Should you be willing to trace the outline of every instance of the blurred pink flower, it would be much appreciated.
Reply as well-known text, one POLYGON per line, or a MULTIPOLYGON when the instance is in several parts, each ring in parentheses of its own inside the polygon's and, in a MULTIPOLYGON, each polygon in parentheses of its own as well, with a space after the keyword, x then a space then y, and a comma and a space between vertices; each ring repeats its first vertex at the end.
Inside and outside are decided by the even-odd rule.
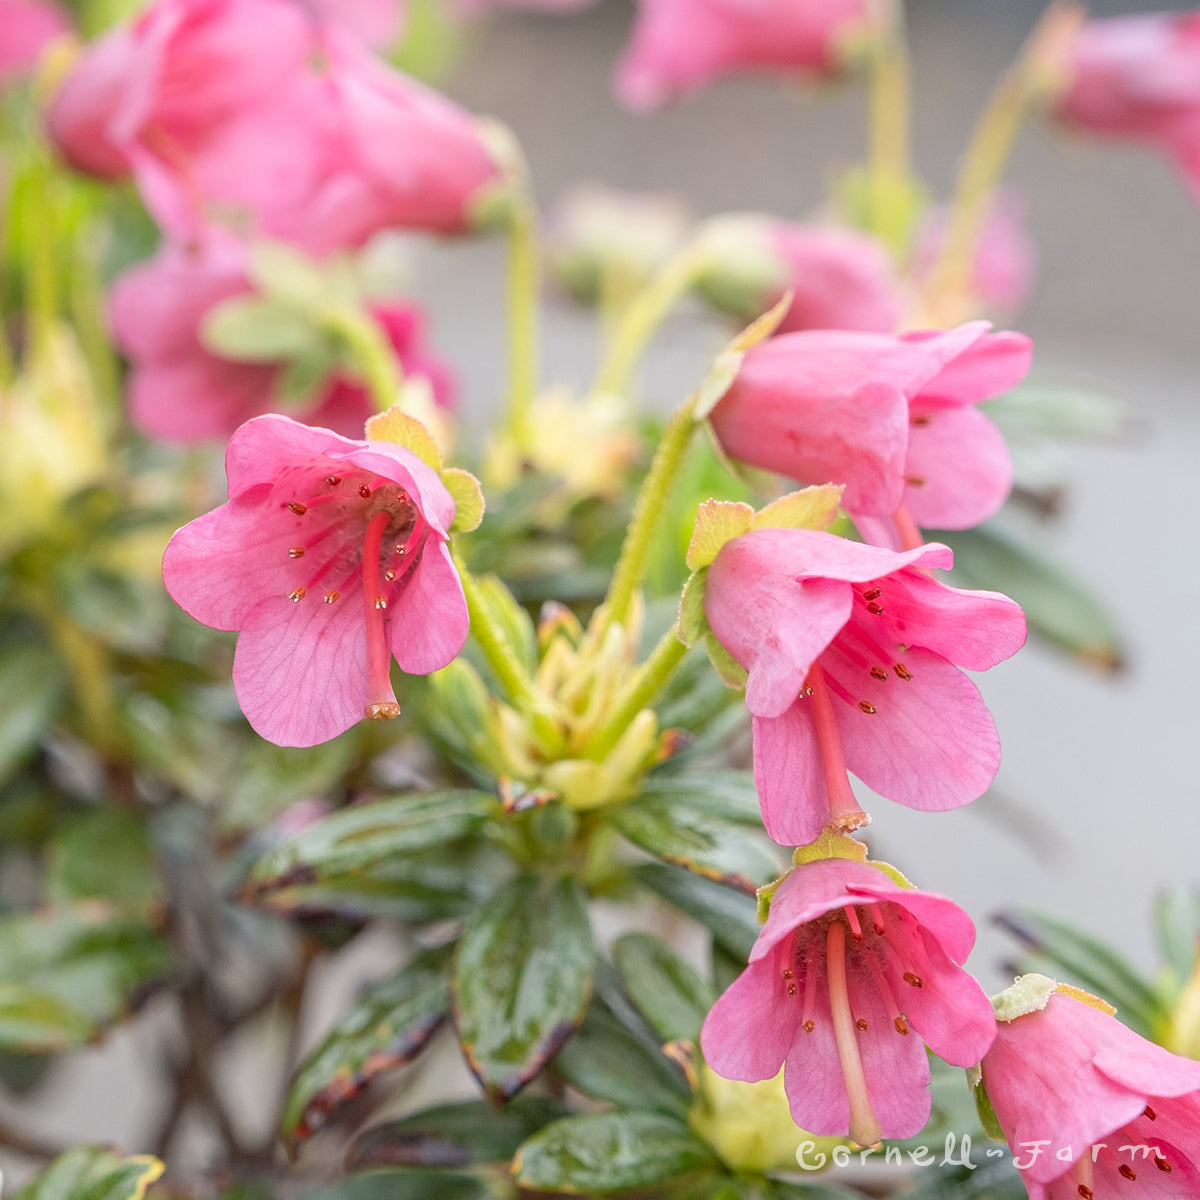
POLYGON ((711 414, 712 427, 729 456, 802 482, 845 484, 844 505, 856 518, 891 517, 903 506, 917 525, 949 529, 970 528, 994 514, 1011 489, 1012 467, 1008 449, 998 430, 975 406, 1017 385, 1028 369, 1032 349, 1028 339, 1016 333, 989 334, 987 322, 973 322, 951 330, 888 335, 837 331, 804 331, 775 337, 749 351, 732 386, 711 414))
POLYGON ((232 677, 240 706, 255 731, 279 745, 309 746, 331 739, 361 720, 396 716, 399 710, 389 676, 392 657, 407 674, 426 674, 447 665, 460 651, 468 632, 467 604, 446 544, 456 505, 435 471, 406 449, 388 442, 355 441, 272 414, 250 420, 235 433, 226 452, 229 502, 175 532, 162 560, 164 582, 173 599, 194 618, 217 629, 239 631, 232 677))
POLYGON ((707 1063, 725 1077, 753 1082, 773 1078, 782 1065, 792 1118, 803 1128, 822 1135, 848 1135, 862 1146, 917 1134, 931 1114, 930 1070, 924 1044, 948 1062, 966 1067, 977 1063, 995 1037, 995 1018, 986 995, 962 967, 976 936, 970 918, 946 897, 900 886, 875 866, 843 858, 804 863, 789 873, 772 899, 769 915, 749 956, 749 965, 717 1001, 702 1026, 701 1044, 707 1063))
POLYGON ((384 49, 396 43, 402 34, 408 15, 408 0, 305 0, 311 9, 325 20, 338 22, 369 46, 384 49))
POLYGON ((704 611, 715 638, 748 673, 745 702, 753 718, 754 773, 766 830, 781 845, 811 844, 828 824, 851 829, 866 822, 845 778, 847 769, 883 797, 922 811, 944 811, 967 804, 985 792, 998 769, 1000 748, 992 718, 976 687, 959 668, 984 671, 1013 654, 1025 641, 1025 619, 1018 605, 998 593, 953 589, 928 577, 928 569, 952 566, 951 550, 935 543, 902 554, 812 530, 763 528, 727 541, 707 571, 704 611))
POLYGON ((0 0, 0 82, 29 70, 35 65, 43 49, 55 37, 71 28, 71 21, 61 6, 48 0, 0 0))
POLYGON ((598 0, 454 0, 454 7, 466 15, 475 16, 492 9, 526 10, 556 13, 575 12, 595 4, 598 0))
MULTIPOLYGON (((206 313, 220 301, 252 291, 245 271, 245 247, 229 238, 211 237, 201 246, 183 247, 169 243, 156 257, 129 269, 116 282, 111 296, 110 315, 116 343, 132 363, 127 388, 131 420, 144 435, 175 442, 227 438, 248 418, 283 407, 276 394, 282 368, 277 364, 230 361, 212 354, 200 343, 199 328, 206 313)), ((440 404, 453 404, 454 382, 448 366, 424 349, 424 320, 416 306, 393 300, 376 304, 371 311, 388 335, 406 373, 427 377, 440 404)), ((374 411, 363 387, 335 375, 307 403, 290 406, 295 415, 350 437, 361 436, 364 421, 374 411)))
MULTIPOLYGON (((1025 225, 1026 207, 1023 197, 1012 191, 1002 191, 995 198, 976 245, 970 281, 970 290, 988 312, 1012 316, 1025 305, 1033 288, 1037 266, 1036 247, 1025 225)), ((931 212, 918 236, 912 270, 919 284, 927 279, 946 240, 948 213, 944 208, 931 212)))
POLYGON ((61 88, 50 109, 49 129, 68 160, 83 171, 112 176, 132 169, 148 209, 168 233, 180 240, 199 237, 209 222, 231 226, 241 237, 256 234, 285 238, 317 254, 362 243, 381 228, 402 227, 449 233, 464 231, 473 221, 476 194, 499 176, 474 118, 447 99, 382 64, 343 28, 316 19, 290 0, 160 0, 138 22, 112 31, 93 46, 61 88))
POLYGON ((1169 1198, 1200 1196, 1200 1062, 1175 1055, 1135 1034, 1114 1017, 1069 994, 1053 992, 1044 1009, 999 1022, 995 1044, 983 1060, 983 1084, 1033 1200, 1090 1200, 1109 1196, 1169 1198))
POLYGON ((1067 125, 1112 136, 1147 142, 1165 151, 1183 173, 1195 197, 1200 200, 1200 11, 1130 15, 1086 22, 1071 40, 1064 65, 1066 81, 1054 107, 1057 117, 1067 125))
POLYGON ((842 40, 868 23, 868 0, 639 0, 637 16, 632 35, 617 66, 616 89, 620 101, 631 109, 646 110, 697 91, 722 76, 744 70, 784 75, 831 72, 838 64, 842 40))

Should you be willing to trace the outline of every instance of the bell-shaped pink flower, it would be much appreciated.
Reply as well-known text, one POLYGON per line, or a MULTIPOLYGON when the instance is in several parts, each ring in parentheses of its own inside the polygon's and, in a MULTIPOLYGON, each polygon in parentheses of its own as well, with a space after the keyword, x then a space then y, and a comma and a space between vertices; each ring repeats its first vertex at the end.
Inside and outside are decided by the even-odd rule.
POLYGON ((697 91, 729 73, 750 71, 792 76, 802 73, 828 73, 838 66, 843 42, 868 26, 869 0, 639 0, 634 31, 617 67, 616 92, 622 103, 633 110, 646 110, 697 91))
POLYGON ((396 43, 402 34, 407 18, 408 0, 306 0, 310 7, 325 20, 338 22, 368 46, 384 49, 396 43))
POLYGON ((0 82, 28 71, 34 66, 46 45, 53 39, 71 28, 71 23, 63 9, 49 0, 0 0, 0 82))
POLYGON ((174 533, 163 556, 163 578, 169 594, 187 613, 213 628, 239 632, 232 677, 240 706, 255 731, 279 745, 309 746, 331 739, 360 720, 387 718, 400 712, 389 677, 392 657, 407 674, 425 674, 449 664, 463 646, 469 626, 463 589, 446 544, 456 505, 436 472, 407 449, 388 442, 355 441, 272 414, 250 420, 233 435, 226 455, 229 501, 174 533))
POLYGON ((767 832, 782 845, 811 844, 827 825, 850 830, 867 822, 846 781, 847 769, 882 796, 921 811, 946 811, 973 801, 987 789, 999 766, 999 743, 992 718, 974 683, 959 669, 984 670, 1012 655, 1025 642, 1025 618, 1016 603, 997 593, 953 589, 929 577, 927 570, 952 566, 952 551, 936 542, 903 554, 810 529, 754 529, 726 543, 707 571, 704 612, 715 638, 747 670, 746 705, 753 717, 754 773, 767 832))
POLYGON ((1102 1200, 1109 1198, 1180 1200, 1200 1195, 1200 1062, 1177 1056, 1135 1034, 1113 1016, 1070 994, 1056 990, 1042 1009, 999 1022, 996 1039, 982 1063, 983 1085, 1033 1200, 1102 1200))
POLYGON ((724 450, 735 459, 805 482, 845 484, 844 504, 855 518, 890 518, 902 508, 918 526, 951 529, 972 527, 993 514, 1008 496, 1012 479, 1011 458, 1002 436, 976 405, 1015 386, 1027 372, 1031 356, 1030 340, 1016 333, 988 333, 987 322, 972 322, 946 332, 914 332, 898 336, 844 331, 805 331, 774 337, 747 352, 737 377, 711 415, 712 426, 724 450))
MULTIPOLYGON (((118 278, 111 294, 110 316, 116 343, 130 361, 127 391, 131 422, 148 437, 177 442, 228 438, 245 420, 284 406, 278 397, 280 364, 230 361, 213 354, 201 343, 199 331, 204 316, 220 301, 253 291, 246 274, 245 246, 229 238, 211 236, 197 246, 166 245, 154 258, 133 267, 118 278)), ((428 378, 438 404, 453 405, 454 383, 450 368, 425 348, 423 316, 415 306, 400 301, 379 302, 370 310, 388 336, 406 374, 428 378)), ((307 422, 321 425, 345 436, 356 437, 374 409, 363 387, 335 375, 304 404, 291 404, 288 411, 307 422)))
POLYGON ((875 866, 845 859, 825 859, 801 864, 787 876, 772 899, 769 915, 750 954, 749 965, 717 1001, 702 1026, 701 1045, 708 1064, 725 1077, 751 1082, 772 1078, 782 1067, 793 1120, 817 1135, 848 1135, 861 1145, 918 1134, 931 1112, 930 1069, 924 1045, 950 1063, 966 1067, 976 1064, 992 1042, 996 1025, 989 1000, 962 965, 974 944, 974 928, 969 916, 944 896, 901 887, 875 866))
POLYGON ((1055 114, 1064 124, 1104 135, 1146 142, 1165 151, 1181 169, 1195 197, 1200 198, 1200 11, 1119 16, 1085 23, 1069 42, 1063 67, 1067 83, 1056 100, 1055 114))

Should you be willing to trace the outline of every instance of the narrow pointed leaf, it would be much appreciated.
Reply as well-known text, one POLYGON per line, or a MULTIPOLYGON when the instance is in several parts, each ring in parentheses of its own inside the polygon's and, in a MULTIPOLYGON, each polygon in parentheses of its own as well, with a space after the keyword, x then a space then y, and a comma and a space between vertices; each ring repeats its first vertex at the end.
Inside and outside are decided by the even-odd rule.
POLYGON ((683 868, 653 863, 638 866, 632 871, 635 878, 671 904, 695 919, 711 931, 715 944, 721 947, 744 965, 759 931, 754 898, 744 893, 710 881, 683 868))
POLYGON ((1187 979, 1195 966, 1200 949, 1200 893, 1188 887, 1177 887, 1161 894, 1156 898, 1154 909, 1155 932, 1160 952, 1167 964, 1180 980, 1187 979))
POLYGON ((33 642, 10 644, 6 637, 2 643, 4 652, 0 659, 0 781, 5 781, 35 748, 56 711, 63 693, 62 669, 56 657, 45 648, 33 642))
POLYGON ((515 1197, 515 1188, 498 1190, 490 1180, 471 1173, 448 1170, 402 1168, 374 1170, 349 1176, 332 1185, 304 1195, 301 1200, 503 1200, 507 1197, 515 1197))
POLYGON ((659 939, 636 931, 620 938, 613 948, 613 961, 634 1004, 664 1042, 681 1039, 698 1043, 701 1024, 717 998, 713 989, 691 966, 659 939))

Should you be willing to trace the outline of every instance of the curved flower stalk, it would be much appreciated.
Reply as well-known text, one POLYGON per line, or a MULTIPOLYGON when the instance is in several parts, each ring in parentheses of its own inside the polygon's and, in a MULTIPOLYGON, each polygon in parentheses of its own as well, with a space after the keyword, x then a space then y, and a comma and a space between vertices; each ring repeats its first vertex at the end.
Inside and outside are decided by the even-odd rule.
POLYGON ((910 525, 950 529, 970 528, 991 516, 1007 498, 1012 482, 1012 461, 1002 436, 976 405, 1015 386, 1027 373, 1031 355, 1030 340, 1016 333, 989 334, 987 322, 972 322, 950 331, 887 335, 834 331, 808 331, 779 336, 749 351, 733 383, 709 416, 724 451, 734 459, 802 481, 843 483, 845 506, 871 539, 891 545, 896 536, 880 518, 899 518, 906 549, 921 543, 910 525))
POLYGON ((731 683, 744 671, 747 706, 753 717, 754 770, 765 826, 774 841, 794 845, 812 843, 827 825, 849 831, 868 822, 847 781, 848 770, 884 797, 923 811, 946 811, 972 802, 988 788, 999 766, 999 741, 989 712, 976 687, 959 669, 985 670, 1013 654, 1025 642, 1025 618, 1016 603, 996 593, 953 589, 930 578, 927 570, 952 565, 951 550, 936 543, 903 553, 856 543, 813 528, 749 527, 744 533, 730 527, 720 548, 690 562, 703 568, 685 594, 681 629, 695 636, 698 607, 731 683))
POLYGON ((868 0, 640 0, 633 34, 618 64, 615 85, 618 97, 629 109, 646 110, 698 91, 725 75, 746 70, 786 76, 831 73, 839 64, 850 41, 870 29, 868 0))
POLYGON ((900 885, 878 865, 834 857, 802 863, 789 873, 773 896, 768 917, 749 956, 749 966, 719 998, 703 1024, 701 1043, 707 1062, 723 1076, 748 1081, 771 1079, 781 1067, 793 1119, 803 1128, 822 1135, 847 1134, 861 1146, 917 1134, 927 1122, 931 1110, 930 1071, 925 1045, 948 1062, 968 1067, 986 1052, 995 1036, 995 1020, 985 993, 961 966, 975 942, 971 918, 945 897, 900 885))
POLYGON ((1117 1020, 1111 1007, 1093 996, 1038 975, 1026 975, 993 1000, 999 1022, 996 1039, 981 1065, 982 1085, 992 1113, 1014 1153, 1032 1200, 1103 1200, 1105 1196, 1172 1198, 1192 1197, 1200 1192, 1200 1062, 1177 1056, 1139 1036, 1117 1020))
POLYGON ((309 746, 331 739, 361 719, 385 719, 400 713, 389 675, 392 657, 407 674, 426 674, 447 665, 463 647, 469 627, 463 589, 446 544, 457 506, 438 473, 405 447, 382 441, 353 441, 275 414, 251 419, 234 434, 226 454, 229 502, 177 531, 168 545, 163 559, 163 579, 172 598, 193 617, 217 629, 239 631, 232 677, 242 711, 258 733, 280 745, 309 746))

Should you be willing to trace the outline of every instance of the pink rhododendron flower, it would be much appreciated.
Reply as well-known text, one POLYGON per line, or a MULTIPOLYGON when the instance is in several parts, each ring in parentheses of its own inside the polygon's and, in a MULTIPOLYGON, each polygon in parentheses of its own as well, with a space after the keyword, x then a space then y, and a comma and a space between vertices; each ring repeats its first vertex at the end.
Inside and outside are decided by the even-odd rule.
POLYGON ((306 0, 310 7, 324 19, 339 22, 367 45, 386 49, 398 40, 406 23, 408 4, 407 0, 306 0))
POLYGON ((406 449, 388 442, 356 441, 273 414, 251 419, 234 434, 226 454, 229 502, 175 532, 162 560, 164 582, 173 599, 194 618, 217 629, 239 631, 232 677, 242 710, 258 734, 280 745, 309 746, 331 739, 361 719, 395 716, 399 710, 389 677, 392 656, 407 674, 425 674, 447 665, 460 651, 468 632, 467 604, 446 544, 456 505, 435 471, 406 449))
POLYGON ((802 863, 787 876, 772 899, 769 915, 749 956, 749 966, 719 998, 703 1024, 700 1041, 707 1063, 724 1076, 749 1082, 772 1078, 782 1066, 792 1116, 798 1125, 819 1135, 848 1135, 861 1145, 915 1135, 925 1126, 931 1112, 930 1073, 925 1044, 948 1063, 974 1066, 995 1037, 995 1020, 987 996, 961 966, 973 946, 974 928, 968 916, 944 896, 901 887, 875 866, 840 858, 802 863))
POLYGON ((991 516, 1007 498, 1012 480, 1011 458, 1000 432, 975 406, 1013 387, 1027 372, 1032 354, 1029 339, 1014 333, 989 334, 987 322, 974 322, 946 332, 915 332, 897 336, 844 331, 804 331, 775 337, 747 352, 736 379, 709 418, 720 442, 730 457, 807 482, 845 484, 844 503, 855 518, 890 517, 902 508, 917 525, 949 529, 969 528, 991 516))
POLYGON ((358 40, 333 23, 320 21, 291 0, 160 0, 138 22, 112 31, 92 48, 58 93, 49 116, 50 131, 68 159, 80 169, 107 176, 133 170, 143 197, 156 220, 178 241, 201 237, 210 221, 235 226, 238 233, 280 237, 318 254, 363 242, 382 228, 405 227, 459 233, 472 223, 475 195, 499 176, 474 118, 447 99, 371 57, 358 40))
POLYGON ((639 0, 636 25, 617 68, 616 89, 621 102, 630 108, 642 111, 696 91, 722 76, 738 71, 755 71, 786 75, 830 71, 838 65, 842 43, 867 26, 869 6, 866 0, 639 0))
POLYGON ((847 769, 882 796, 922 811, 945 811, 971 802, 986 790, 999 766, 999 743, 991 716, 974 684, 958 669, 985 670, 1013 654, 1025 641, 1025 621, 1019 606, 1001 594, 950 588, 928 577, 927 569, 952 566, 951 550, 935 543, 903 554, 804 529, 759 529, 727 541, 709 568, 704 591, 704 612, 715 637, 748 673, 746 704, 753 717, 754 769, 766 831, 780 844, 809 844, 830 824, 851 829, 867 821, 846 782, 847 769))
POLYGON ((71 28, 71 24, 64 10, 57 4, 42 0, 0 0, 0 80, 25 72, 34 66, 46 45, 55 37, 71 28))
MULTIPOLYGON (((213 354, 202 345, 199 332, 202 319, 218 302, 253 290, 245 272, 245 247, 229 238, 210 237, 200 246, 185 247, 169 244, 154 258, 129 269, 115 282, 109 310, 116 342, 132 363, 127 388, 131 421, 145 436, 177 442, 228 438, 237 427, 254 416, 283 407, 277 395, 282 369, 278 364, 230 361, 213 354)), ((448 367, 425 349, 423 316, 414 305, 394 301, 376 304, 371 311, 388 336, 406 373, 428 378, 438 403, 452 405, 455 383, 448 367)), ((335 375, 308 402, 289 406, 296 416, 349 437, 361 435, 363 424, 374 410, 363 387, 335 375)))
POLYGON ((983 1084, 1033 1200, 1101 1200, 1108 1196, 1186 1199, 1200 1194, 1200 1062, 1175 1055, 1135 1034, 1113 1016, 1065 992, 1053 992, 1043 1009, 999 1022, 995 1043, 982 1062, 983 1084))
POLYGON ((1185 13, 1136 14, 1084 23, 1070 43, 1064 67, 1068 81, 1056 101, 1056 116, 1068 125, 1106 135, 1143 141, 1163 149, 1182 170, 1195 196, 1200 197, 1200 11, 1185 13))
MULTIPOLYGON (((1025 206, 1022 196, 1006 190, 995 198, 978 239, 971 271, 970 290, 986 310, 1011 315, 1024 306, 1032 290, 1036 273, 1037 251, 1025 225, 1025 206)), ((925 281, 935 264, 946 239, 948 212, 940 209, 931 213, 918 237, 913 269, 919 283, 925 281)))

